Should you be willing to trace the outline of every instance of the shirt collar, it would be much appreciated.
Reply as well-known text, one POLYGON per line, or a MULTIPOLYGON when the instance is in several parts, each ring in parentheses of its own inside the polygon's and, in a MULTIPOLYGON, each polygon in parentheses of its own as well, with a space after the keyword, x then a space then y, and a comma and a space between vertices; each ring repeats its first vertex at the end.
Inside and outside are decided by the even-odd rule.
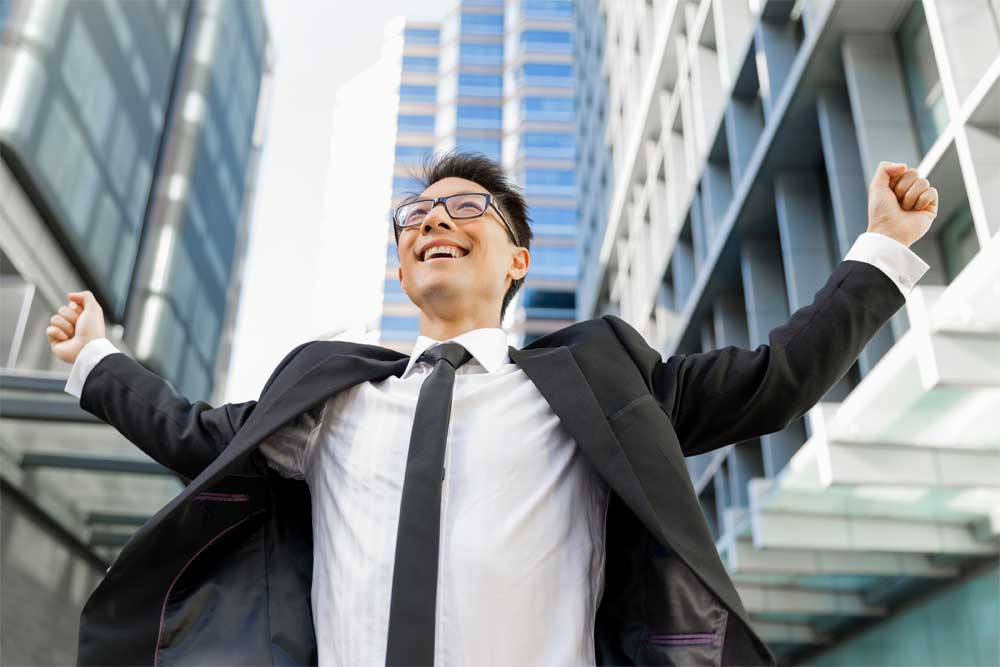
MULTIPOLYGON (((447 340, 461 344, 487 372, 493 372, 503 364, 510 361, 508 350, 507 334, 502 328, 477 328, 447 340)), ((423 335, 419 335, 411 353, 410 359, 402 377, 406 377, 410 372, 423 352, 434 345, 444 341, 439 341, 423 335)))

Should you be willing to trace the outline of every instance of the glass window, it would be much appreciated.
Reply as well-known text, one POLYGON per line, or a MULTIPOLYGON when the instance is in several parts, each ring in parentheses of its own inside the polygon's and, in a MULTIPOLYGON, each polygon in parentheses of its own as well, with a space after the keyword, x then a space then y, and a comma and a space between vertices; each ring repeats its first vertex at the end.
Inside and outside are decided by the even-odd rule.
POLYGON ((462 105, 457 108, 457 127, 464 129, 478 129, 497 130, 501 129, 502 123, 502 109, 498 106, 462 105))
POLYGON ((503 48, 502 44, 497 44, 470 42, 462 42, 459 48, 459 59, 460 63, 470 65, 478 65, 501 66, 503 63, 503 48))
POLYGON ((423 189, 422 183, 414 177, 398 175, 393 177, 393 184, 392 191, 394 196, 409 193, 420 193, 423 189))
POLYGON ((397 163, 406 164, 418 164, 428 155, 433 152, 433 146, 413 146, 397 145, 395 151, 395 159, 397 163))
POLYGON ((436 73, 438 68, 438 59, 434 57, 410 56, 403 56, 402 66, 403 72, 423 72, 436 73))
POLYGON ((531 248, 530 252, 532 261, 529 270, 529 274, 537 278, 560 279, 576 279, 578 265, 575 247, 536 246, 531 248))
POLYGON ((463 34, 476 35, 499 35, 503 34, 503 14, 491 14, 463 13, 461 17, 461 27, 460 29, 463 34))
POLYGON ((570 170, 538 169, 527 169, 525 173, 525 183, 529 185, 552 185, 569 186, 574 184, 574 172, 570 170))
POLYGON ((536 206, 530 209, 529 214, 532 219, 532 228, 536 236, 548 235, 553 236, 573 236, 576 231, 576 213, 575 209, 536 206))
POLYGON ((500 96, 502 93, 502 77, 498 75, 464 73, 460 73, 458 79, 459 95, 478 96, 500 96))
POLYGON ((546 97, 527 97, 522 100, 521 107, 521 114, 526 121, 556 122, 571 122, 574 118, 575 105, 572 97, 566 97, 550 98, 546 97))
POLYGON ((533 288, 525 288, 522 298, 522 302, 525 307, 550 308, 575 309, 575 293, 571 292, 559 292, 535 289, 533 288))
POLYGON ((573 159, 575 152, 575 135, 571 133, 525 132, 522 138, 524 154, 528 157, 573 159))
POLYGON ((499 160, 501 149, 501 141, 497 139, 473 137, 456 137, 456 149, 461 151, 478 152, 482 153, 494 160, 499 160))
POLYGON ((381 322, 381 328, 383 332, 388 331, 403 333, 412 333, 414 337, 419 333, 419 318, 416 316, 390 315, 382 315, 381 322))
POLYGON ((556 87, 570 87, 575 84, 572 71, 572 66, 568 64, 548 63, 526 63, 517 71, 522 85, 556 87))
POLYGON ((971 211, 968 205, 964 205, 950 218, 946 222, 940 233, 940 243, 948 282, 950 283, 979 251, 979 243, 976 235, 971 211))
POLYGON ((406 84, 400 86, 400 101, 403 103, 434 103, 436 100, 436 86, 424 86, 418 85, 406 84))
POLYGON ((572 17, 573 11, 573 0, 523 0, 522 5, 522 12, 525 18, 560 19, 567 19, 572 17))
MULTIPOLYGON (((406 303, 410 303, 409 297, 403 290, 398 280, 392 279, 387 279, 384 284, 384 289, 383 302, 393 304, 406 303)), ((393 245, 393 253, 395 256, 395 248, 393 245)))
POLYGON ((918 137, 922 153, 926 153, 947 124, 948 120, 947 111, 922 4, 913 2, 912 7, 895 37, 903 69, 910 107, 916 124, 918 137))
POLYGON ((406 28, 404 31, 404 40, 407 42, 421 44, 437 44, 439 37, 439 30, 435 29, 419 28, 406 28))
POLYGON ((569 53, 572 49, 572 41, 571 34, 567 31, 535 30, 526 30, 520 34, 520 41, 524 49, 530 52, 559 53, 569 53))
POLYGON ((435 116, 413 115, 402 114, 398 116, 397 125, 398 131, 403 132, 434 132, 435 116))

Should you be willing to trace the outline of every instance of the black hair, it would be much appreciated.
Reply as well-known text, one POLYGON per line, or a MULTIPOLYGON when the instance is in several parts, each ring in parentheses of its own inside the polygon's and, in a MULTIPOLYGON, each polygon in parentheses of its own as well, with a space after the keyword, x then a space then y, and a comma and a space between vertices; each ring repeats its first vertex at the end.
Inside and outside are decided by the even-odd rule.
MULTIPOLYGON (((513 181, 502 165, 482 153, 474 152, 449 151, 442 153, 429 154, 422 162, 414 176, 423 190, 443 179, 451 177, 460 178, 477 183, 491 194, 513 229, 520 246, 530 250, 530 243, 533 236, 530 226, 531 219, 528 215, 526 201, 521 190, 513 181)), ((513 281, 505 294, 502 302, 500 315, 501 321, 508 305, 523 283, 524 277, 513 281)), ((399 229, 393 224, 394 231, 398 245, 399 229)))

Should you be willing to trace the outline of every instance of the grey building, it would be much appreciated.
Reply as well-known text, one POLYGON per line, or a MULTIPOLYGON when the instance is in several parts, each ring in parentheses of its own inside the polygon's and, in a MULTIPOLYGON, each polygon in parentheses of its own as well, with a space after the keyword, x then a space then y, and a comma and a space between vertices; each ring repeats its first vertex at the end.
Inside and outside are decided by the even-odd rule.
POLYGON ((578 310, 583 318, 614 312, 634 325, 662 355, 695 354, 731 345, 754 350, 797 309, 807 304, 867 225, 867 187, 879 160, 898 161, 918 168, 940 192, 939 214, 929 233, 910 248, 932 266, 908 297, 906 305, 868 345, 858 361, 814 409, 782 431, 687 459, 708 525, 757 629, 788 664, 990 665, 1000 663, 1000 540, 1000 85, 1000 4, 995 0, 797 0, 652 0, 645 2, 582 0, 577 6, 579 216, 581 229, 578 310))
POLYGON ((0 653, 11 664, 73 664, 80 609, 115 555, 133 531, 182 489, 182 481, 148 458, 118 432, 95 419, 63 391, 70 367, 52 356, 45 333, 49 318, 70 292, 91 289, 104 309, 111 340, 193 401, 221 399, 237 302, 249 213, 264 129, 261 109, 272 67, 269 35, 260 2, 14 0, 0 5, 0 414, 3 555, 0 570, 0 653))

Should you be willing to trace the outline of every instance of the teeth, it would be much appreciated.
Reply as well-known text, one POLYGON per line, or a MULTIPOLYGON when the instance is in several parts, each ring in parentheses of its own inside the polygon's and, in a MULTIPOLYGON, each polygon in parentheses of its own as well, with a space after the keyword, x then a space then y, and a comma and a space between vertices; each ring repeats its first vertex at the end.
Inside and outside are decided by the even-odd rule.
POLYGON ((441 245, 439 246, 435 246, 425 251, 423 255, 424 260, 437 256, 450 256, 456 258, 461 257, 463 253, 457 247, 441 245))

